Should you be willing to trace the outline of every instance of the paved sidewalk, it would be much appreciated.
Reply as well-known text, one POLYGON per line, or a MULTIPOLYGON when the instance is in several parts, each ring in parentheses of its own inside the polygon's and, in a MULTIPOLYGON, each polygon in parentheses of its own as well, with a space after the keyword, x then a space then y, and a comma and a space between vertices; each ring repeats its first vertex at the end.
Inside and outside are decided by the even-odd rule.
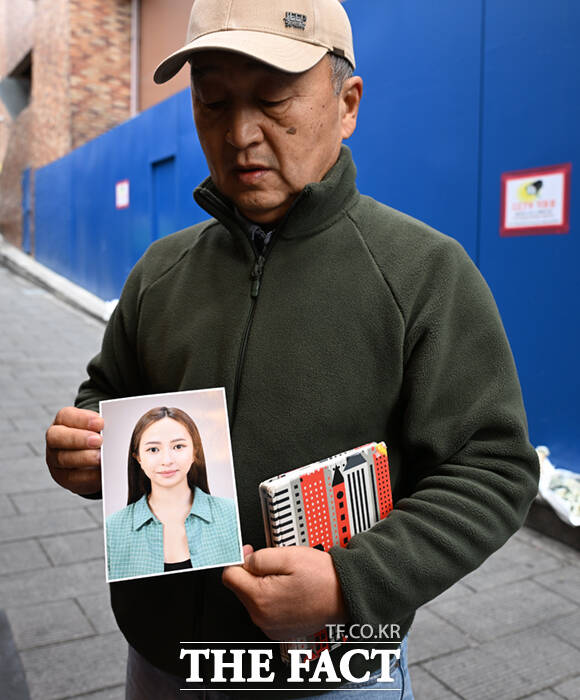
MULTIPOLYGON (((0 438, 2 443, 0 477, 0 697, 4 700, 22 700, 27 686, 31 700, 57 700, 67 698, 118 700, 122 698, 126 647, 110 611, 104 569, 100 503, 91 503, 62 490, 51 481, 43 460, 44 431, 60 407, 71 403, 89 357, 98 349, 103 326, 0 266, 0 396, 0 438), (5 684, 11 672, 12 690, 5 684), (19 663, 26 677, 18 678, 19 663), (10 656, 11 644, 19 651, 10 656), (9 624, 3 624, 2 610, 9 624)), ((419 611, 410 639, 411 676, 417 700, 514 700, 527 697, 535 700, 580 699, 580 553, 525 528, 478 570, 419 611)))

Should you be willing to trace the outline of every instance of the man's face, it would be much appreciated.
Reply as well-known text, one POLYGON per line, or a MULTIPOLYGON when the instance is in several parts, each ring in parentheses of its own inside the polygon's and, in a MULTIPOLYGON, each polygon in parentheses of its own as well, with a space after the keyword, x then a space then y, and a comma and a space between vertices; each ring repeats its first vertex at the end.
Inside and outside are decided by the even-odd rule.
POLYGON ((307 183, 320 181, 337 160, 342 139, 349 137, 354 129, 344 97, 336 95, 331 79, 331 66, 328 56, 308 72, 297 74, 284 73, 240 55, 218 51, 209 51, 194 55, 192 69, 192 92, 194 116, 200 142, 207 160, 211 176, 218 189, 233 202, 244 216, 258 223, 274 223, 281 219, 307 183))

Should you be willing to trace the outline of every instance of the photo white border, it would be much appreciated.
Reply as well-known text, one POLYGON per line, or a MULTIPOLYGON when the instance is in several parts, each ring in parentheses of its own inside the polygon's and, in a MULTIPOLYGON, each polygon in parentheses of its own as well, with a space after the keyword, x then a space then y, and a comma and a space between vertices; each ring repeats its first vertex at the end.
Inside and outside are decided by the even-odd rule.
MULTIPOLYGON (((225 458, 229 467, 229 477, 227 481, 231 484, 231 494, 227 493, 221 497, 230 498, 234 501, 238 534, 239 559, 229 562, 217 564, 137 576, 110 579, 108 572, 108 553, 106 533, 107 507, 107 485, 106 474, 107 470, 104 457, 106 426, 102 432, 103 440, 101 451, 102 510, 103 518, 103 530, 105 561, 105 574, 107 583, 170 575, 215 568, 243 563, 243 549, 237 490, 227 406, 224 386, 212 388, 142 395, 115 399, 110 399, 99 402, 99 412, 103 419, 103 406, 114 404, 127 403, 141 406, 137 412, 138 416, 128 421, 132 426, 127 437, 127 449, 122 458, 122 462, 125 466, 123 470, 123 482, 127 486, 126 458, 132 429, 139 417, 152 408, 163 405, 180 408, 190 415, 198 427, 201 436, 207 463, 208 452, 204 438, 203 417, 200 421, 200 413, 193 415, 191 407, 183 407, 184 400, 199 395, 219 392, 225 421, 224 427, 227 438, 227 454, 225 458)), ((211 489, 211 467, 208 473, 208 481, 211 489)), ((221 496, 222 493, 212 493, 212 495, 221 496)), ((108 513, 116 512, 117 508, 108 513)))

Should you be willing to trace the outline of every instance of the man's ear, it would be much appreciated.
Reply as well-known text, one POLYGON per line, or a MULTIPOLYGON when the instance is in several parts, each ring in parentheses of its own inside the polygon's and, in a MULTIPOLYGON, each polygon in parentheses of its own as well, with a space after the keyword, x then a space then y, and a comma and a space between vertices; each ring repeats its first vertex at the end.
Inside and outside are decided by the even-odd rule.
POLYGON ((340 98, 341 120, 341 135, 342 139, 347 139, 354 133, 356 126, 358 113, 363 91, 363 82, 361 76, 354 76, 344 81, 339 100, 340 98))

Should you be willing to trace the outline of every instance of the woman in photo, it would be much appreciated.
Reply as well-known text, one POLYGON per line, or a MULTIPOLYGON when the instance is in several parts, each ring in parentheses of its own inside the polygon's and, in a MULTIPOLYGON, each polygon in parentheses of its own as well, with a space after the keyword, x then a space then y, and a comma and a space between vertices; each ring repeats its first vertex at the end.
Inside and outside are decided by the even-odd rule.
POLYGON ((235 505, 232 500, 209 495, 204 452, 199 432, 193 420, 183 411, 177 408, 157 407, 145 413, 136 423, 131 439, 128 457, 128 506, 106 518, 107 555, 109 580, 156 574, 172 571, 237 563, 242 559, 235 505))

